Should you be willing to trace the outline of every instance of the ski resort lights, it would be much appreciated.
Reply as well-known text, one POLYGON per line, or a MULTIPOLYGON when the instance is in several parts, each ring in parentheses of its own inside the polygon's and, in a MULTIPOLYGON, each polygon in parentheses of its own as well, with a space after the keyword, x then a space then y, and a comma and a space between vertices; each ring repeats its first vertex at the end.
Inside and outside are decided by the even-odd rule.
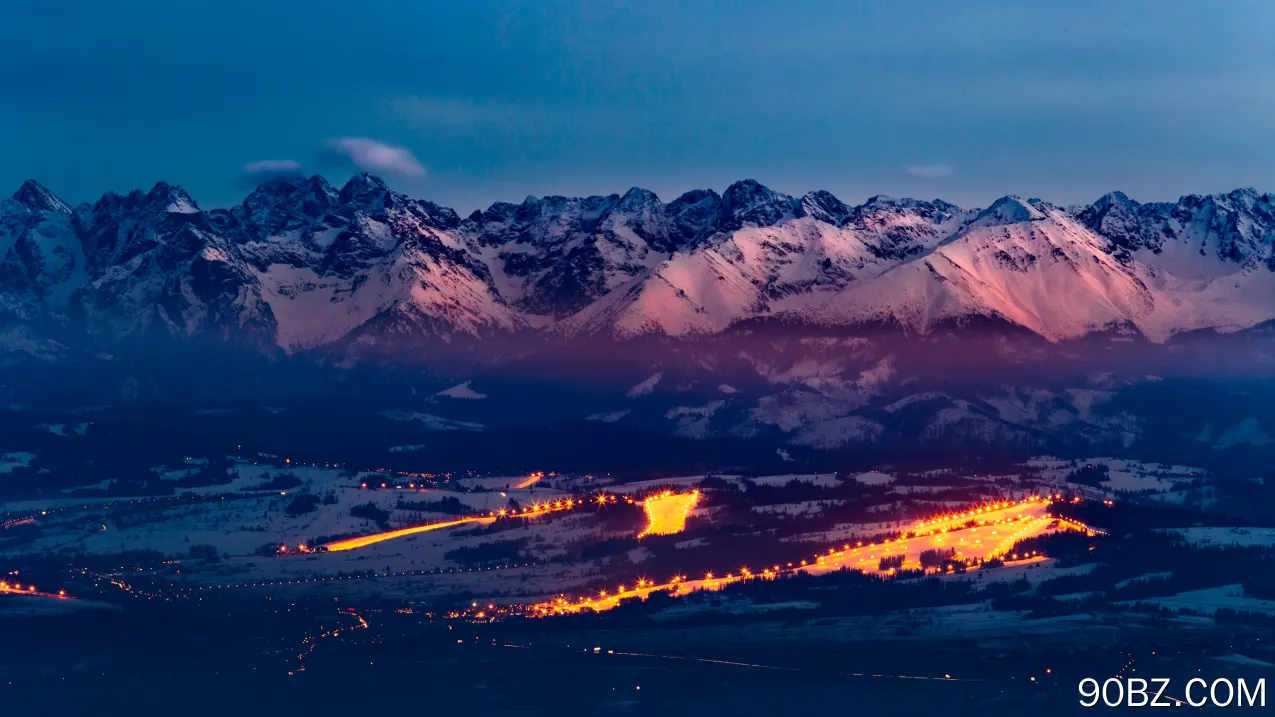
POLYGON ((649 535, 666 535, 680 533, 685 529, 686 520, 690 512, 698 502, 701 493, 697 490, 687 493, 677 493, 666 491, 649 497, 641 502, 648 518, 648 525, 638 536, 639 538, 649 535))
MULTIPOLYGON (((335 541, 317 549, 324 552, 334 552, 355 549, 382 542, 421 533, 472 523, 487 525, 493 523, 499 518, 531 518, 572 509, 581 505, 582 501, 571 498, 532 504, 521 509, 508 509, 446 521, 403 528, 365 536, 335 541)), ((608 496, 599 496, 602 503, 608 496)))
POLYGON ((1009 561, 1032 561, 1042 559, 1037 551, 1009 553, 1013 546, 1022 540, 1058 530, 1074 530, 1093 536, 1105 533, 1077 521, 1052 515, 1047 510, 1054 498, 1034 496, 1015 502, 1003 501, 919 522, 912 531, 887 539, 832 548, 807 560, 755 570, 746 566, 719 578, 710 570, 702 579, 689 581, 679 575, 665 583, 657 584, 644 578, 634 587, 619 586, 616 592, 601 591, 595 595, 572 601, 563 596, 528 607, 527 614, 537 616, 574 613, 586 610, 602 611, 617 606, 623 599, 643 598, 654 592, 663 591, 675 596, 683 596, 698 590, 719 590, 734 582, 761 579, 775 579, 786 574, 818 574, 843 569, 891 574, 895 569, 879 570, 879 558, 904 556, 903 568, 921 568, 920 554, 928 550, 950 550, 948 561, 934 572, 952 572, 952 565, 972 567, 993 559, 1009 561))

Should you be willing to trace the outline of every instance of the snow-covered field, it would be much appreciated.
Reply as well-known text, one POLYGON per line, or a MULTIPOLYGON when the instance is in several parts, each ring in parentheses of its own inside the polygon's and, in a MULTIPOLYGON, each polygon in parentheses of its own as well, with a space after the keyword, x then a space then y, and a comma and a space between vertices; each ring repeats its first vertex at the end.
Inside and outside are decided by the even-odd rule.
POLYGON ((44 617, 58 615, 65 615, 77 612, 95 610, 114 611, 120 609, 116 605, 92 600, 80 599, 66 599, 48 595, 0 595, 0 620, 7 618, 20 618, 36 616, 44 617))
POLYGON ((1275 547, 1275 528, 1255 527, 1191 527, 1170 529, 1172 532, 1182 536, 1191 544, 1201 546, 1275 547))
POLYGON ((867 472, 855 475, 855 480, 860 483, 867 485, 883 485, 893 483, 895 479, 894 476, 879 472, 867 472))
POLYGON ((1180 493, 1183 489, 1208 476, 1207 472, 1195 467, 1103 457, 1094 457, 1082 461, 1066 460, 1044 457, 1028 461, 1027 466, 1039 472, 1046 483, 1071 492, 1094 492, 1091 488, 1066 481, 1067 475, 1088 465, 1098 466, 1103 465, 1109 469, 1108 477, 1101 483, 1102 491, 1109 495, 1128 494, 1151 494, 1147 497, 1167 499, 1166 502, 1181 502, 1186 496, 1180 493))
POLYGON ((391 524, 413 524, 445 519, 449 514, 396 507, 401 500, 410 503, 455 500, 476 511, 493 512, 510 506, 512 501, 524 504, 564 497, 560 491, 528 488, 474 492, 432 489, 372 490, 361 487, 371 473, 346 478, 339 469, 301 466, 276 467, 238 462, 232 467, 233 477, 229 484, 182 490, 180 495, 221 496, 221 500, 180 504, 172 499, 65 498, 9 502, 4 507, 7 513, 16 514, 108 504, 152 506, 144 517, 120 526, 109 521, 92 532, 58 530, 54 521, 30 548, 34 550, 76 550, 94 554, 146 549, 177 556, 188 551, 191 545, 213 545, 221 555, 249 555, 267 544, 292 545, 320 536, 375 532, 380 529, 370 520, 350 515, 351 506, 369 504, 388 512, 391 524), (317 505, 315 511, 289 516, 285 508, 301 493, 333 497, 335 503, 317 505), (284 490, 259 490, 273 476, 286 473, 297 477, 302 485, 284 490))
MULTIPOLYGON (((401 476, 291 463, 263 456, 233 459, 224 485, 180 489, 176 497, 132 499, 64 497, 4 504, 4 519, 32 517, 39 530, 16 549, 32 553, 79 553, 103 555, 150 549, 179 562, 178 584, 193 593, 211 590, 312 590, 403 597, 469 593, 504 603, 573 592, 612 576, 670 578, 661 567, 660 542, 601 551, 611 540, 633 539, 647 522, 634 504, 658 491, 704 490, 706 473, 620 483, 614 476, 535 474, 495 476, 461 475, 448 478, 449 489, 423 488, 401 476), (621 497, 614 503, 490 524, 470 523, 402 536, 349 550, 291 555, 270 555, 277 546, 324 545, 335 539, 454 520, 457 505, 482 514, 600 493, 621 497), (294 475, 299 485, 269 489, 271 479, 294 475), (313 510, 295 510, 298 494, 314 497, 313 510), (386 522, 350 513, 358 505, 367 516, 383 510, 386 522), (341 579, 355 572, 379 574, 376 580, 341 579), (493 558, 476 562, 464 556, 496 551, 493 558), (422 504, 446 501, 451 507, 441 511, 422 504), (618 517, 627 509, 635 520, 627 524, 618 517), (213 550, 217 560, 202 559, 213 550)), ((753 494, 768 502, 740 509, 713 503, 710 489, 704 504, 690 511, 687 538, 662 544, 665 550, 723 560, 719 552, 731 542, 714 531, 719 523, 810 517, 833 527, 795 534, 790 530, 776 541, 792 545, 794 560, 807 559, 812 574, 847 568, 879 573, 880 558, 902 556, 905 568, 918 568, 923 550, 953 549, 957 558, 978 561, 1003 553, 1018 540, 1066 528, 1047 516, 1046 502, 1030 499, 1075 468, 1068 462, 1038 459, 1020 475, 920 477, 881 471, 845 474, 712 475, 747 492, 750 486, 769 486, 753 494), (854 505, 856 519, 831 522, 859 494, 874 502, 854 505), (882 543, 882 536, 903 530, 925 534, 882 543), (1045 476, 1039 485, 1028 477, 1035 471, 1045 476)), ((1009 566, 943 577, 978 581, 1026 579, 1031 585, 1093 566, 1063 570, 1043 559, 1021 556, 1009 566)), ((1112 482, 1134 479, 1168 486, 1196 478, 1191 468, 1110 460, 1112 482)), ((1189 541, 1205 544, 1271 545, 1275 529, 1185 528, 1180 531, 1189 541)), ((155 474, 171 479, 192 476, 216 462, 192 456, 182 464, 154 467, 155 474)), ((737 567, 749 557, 741 555, 723 563, 737 567)), ((1058 599, 1081 600, 1089 595, 1077 592, 1058 599)))
POLYGON ((1212 615, 1220 609, 1229 609, 1241 612, 1263 613, 1269 615, 1275 615, 1275 601, 1263 600, 1244 596, 1243 585, 1226 585, 1212 588, 1183 592, 1172 596, 1146 598, 1136 601, 1127 601, 1123 604, 1147 603, 1179 611, 1185 610, 1192 611, 1205 615, 1212 615))
POLYGON ((23 468, 29 466, 31 461, 35 459, 35 454, 20 451, 18 452, 0 453, 0 474, 11 474, 14 468, 23 468))

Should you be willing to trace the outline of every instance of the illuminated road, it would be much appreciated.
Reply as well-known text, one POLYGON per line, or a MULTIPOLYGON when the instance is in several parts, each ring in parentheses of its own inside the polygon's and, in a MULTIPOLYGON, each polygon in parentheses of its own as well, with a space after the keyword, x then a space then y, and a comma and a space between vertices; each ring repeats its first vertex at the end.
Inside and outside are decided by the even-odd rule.
POLYGON ((56 593, 50 593, 39 591, 35 585, 23 585, 15 583, 10 583, 6 581, 0 581, 0 594, 45 597, 63 599, 69 599, 63 590, 56 593))
POLYGON ((348 627, 329 630, 320 627, 320 632, 313 635, 308 635, 303 638, 300 648, 296 657, 298 667, 288 671, 289 676, 306 670, 302 663, 307 656, 314 651, 322 639, 339 637, 343 633, 349 632, 360 629, 368 629, 369 625, 366 619, 355 612, 353 608, 347 608, 342 611, 337 611, 340 616, 353 618, 356 622, 348 627))
POLYGON ((796 573, 820 574, 844 568, 889 575, 893 570, 880 571, 880 558, 904 556, 903 569, 920 569, 920 554, 927 550, 953 550, 952 559, 969 566, 976 566, 995 557, 1009 562, 1039 559, 1036 554, 1007 554, 1017 541, 1056 531, 1077 530, 1093 535, 1099 532, 1082 524, 1048 514, 1049 499, 1033 497, 1021 501, 990 504, 920 522, 898 539, 836 547, 809 560, 757 568, 742 567, 726 573, 708 573, 701 579, 689 580, 684 576, 675 576, 665 583, 657 583, 643 578, 628 586, 621 585, 614 591, 601 590, 598 594, 571 601, 564 597, 530 606, 530 614, 543 616, 592 610, 599 611, 614 607, 624 600, 636 597, 643 598, 657 591, 666 591, 675 596, 682 596, 698 590, 719 590, 732 583, 755 579, 773 579, 782 575, 796 573))
POLYGON ((535 504, 518 511, 503 510, 480 516, 473 516, 447 521, 393 530, 371 535, 336 541, 320 546, 330 552, 334 552, 355 549, 386 541, 421 533, 473 523, 483 525, 490 525, 500 518, 533 518, 578 507, 583 502, 576 500, 569 499, 535 504))
POLYGON ((496 517, 470 517, 455 520, 394 530, 381 533, 338 541, 323 546, 330 552, 345 551, 407 536, 456 526, 470 523, 489 524, 495 522, 496 517))
POLYGON ((544 474, 543 472, 537 472, 529 475, 525 478, 514 485, 514 489, 526 489, 537 483, 543 478, 544 474))
POLYGON ((648 525, 638 537, 649 535, 666 535, 679 533, 684 530, 688 514, 698 502, 700 495, 699 491, 677 494, 668 491, 646 498, 642 503, 648 519, 648 525))

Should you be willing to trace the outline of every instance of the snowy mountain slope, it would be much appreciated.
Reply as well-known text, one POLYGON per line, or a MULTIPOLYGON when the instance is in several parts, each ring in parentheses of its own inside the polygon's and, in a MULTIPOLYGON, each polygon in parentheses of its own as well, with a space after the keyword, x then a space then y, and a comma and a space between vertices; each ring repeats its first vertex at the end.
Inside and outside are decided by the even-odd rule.
POLYGON ((1175 204, 1163 203, 1139 204, 1120 192, 1108 193, 1093 204, 1079 209, 1075 216, 1086 226, 1132 252, 1141 260, 1158 264, 1185 278, 1203 278, 1227 264, 1265 264, 1269 269, 1275 262, 1275 251, 1271 239, 1271 229, 1275 224, 1275 201, 1270 194, 1259 195, 1254 189, 1239 189, 1223 195, 1186 195, 1175 204))
POLYGON ((45 318, 46 314, 64 312, 74 291, 87 281, 84 249, 73 233, 71 208, 38 183, 28 180, 11 199, 0 202, 0 316, 22 321, 37 321, 45 318))
POLYGON ((549 340, 575 337, 706 336, 759 317, 819 326, 898 325, 919 333, 949 320, 984 317, 1020 326, 1056 342, 1107 330, 1136 331, 1156 342, 1195 329, 1240 330, 1275 319, 1275 201, 1252 190, 1183 198, 1176 203, 1140 204, 1117 192, 1090 205, 1065 210, 1042 201, 1005 197, 981 212, 941 202, 876 197, 854 207, 821 190, 794 198, 745 179, 721 193, 697 189, 667 203, 637 187, 621 195, 529 198, 520 204, 499 203, 462 219, 451 210, 391 191, 377 178, 359 174, 337 190, 320 177, 271 180, 234 207, 205 211, 179 187, 163 184, 73 208, 33 181, 0 205, 0 309, 7 321, 78 329, 98 343, 136 335, 207 337, 291 353, 357 347, 391 353, 397 343, 474 341, 539 332, 549 340))
POLYGON ((82 318, 89 333, 104 337, 151 334, 182 336, 249 337, 252 343, 268 346, 275 322, 247 265, 227 238, 217 233, 207 217, 183 190, 160 182, 148 194, 136 190, 125 197, 110 193, 93 205, 76 208, 74 220, 88 260, 89 278, 77 291, 69 315, 82 318))
MULTIPOLYGON (((1095 331, 1131 326, 1152 340, 1161 341, 1178 332, 1204 328, 1241 329, 1275 318, 1275 275, 1258 261, 1234 262, 1205 254, 1190 263, 1180 261, 1172 267, 1185 278, 1164 267, 1142 260, 1131 250, 1083 224, 1084 215, 1078 218, 1044 202, 1007 197, 1000 200, 930 252, 884 273, 871 283, 850 286, 824 304, 805 311, 803 318, 821 323, 846 324, 892 320, 919 331, 945 320, 976 316, 1001 318, 1054 340, 1075 339, 1095 331)), ((1264 228, 1268 243, 1275 234, 1275 222, 1264 228)), ((1107 222, 1127 228, 1130 224, 1118 219, 1107 222)))
MULTIPOLYGON (((740 388, 727 392, 715 391, 710 379, 725 370, 725 361, 707 361, 699 368, 686 361, 677 363, 676 375, 657 373, 630 388, 627 401, 618 397, 622 387, 643 374, 635 365, 626 382, 618 382, 611 397, 591 406, 580 416, 693 437, 735 437, 827 449, 923 445, 961 449, 975 444, 1027 447, 1068 444, 1128 447, 1142 439, 1148 418, 1120 395, 1123 390, 1140 382, 1055 369, 1010 375, 1000 371, 978 378, 961 371, 944 374, 929 369, 938 342, 922 339, 931 348, 897 355, 892 340, 812 339, 797 341, 782 339, 753 344, 743 359, 745 372, 730 374, 740 388)), ((723 346, 723 340, 698 344, 723 346)))
POLYGON ((487 268, 462 249, 454 233, 460 221, 453 211, 392 192, 375 177, 359 174, 338 191, 321 178, 269 181, 233 209, 204 212, 182 189, 164 184, 123 196, 108 193, 96 203, 72 209, 32 182, 3 206, 7 261, 2 267, 11 289, 5 292, 5 304, 22 320, 80 321, 88 333, 104 340, 140 335, 207 336, 293 352, 333 343, 358 331, 366 342, 380 329, 394 334, 421 333, 448 340, 454 335, 521 329, 524 322, 495 292, 487 268))
POLYGON ((624 337, 653 332, 674 335, 715 333, 740 320, 818 304, 853 282, 871 278, 902 261, 929 248, 960 225, 963 215, 950 205, 875 197, 862 207, 850 209, 826 192, 811 193, 799 200, 769 192, 755 183, 733 184, 724 201, 734 211, 722 212, 721 225, 734 229, 717 233, 709 240, 679 252, 613 294, 562 323, 558 330, 568 334, 610 333, 624 337))
POLYGON ((523 320, 498 296, 485 266, 461 249, 454 232, 460 223, 454 212, 394 193, 376 178, 360 174, 336 193, 320 177, 258 189, 243 206, 254 205, 258 208, 240 220, 246 237, 239 250, 245 258, 277 323, 276 344, 289 351, 319 347, 358 332, 362 341, 374 341, 377 330, 399 335, 421 333, 446 339, 457 333, 478 336, 488 331, 521 329, 523 320), (311 203, 307 211, 292 215, 298 192, 311 203))
POLYGON ((484 262, 495 279, 500 294, 527 313, 552 319, 571 315, 650 270, 681 247, 685 247, 709 232, 717 219, 721 198, 711 191, 692 191, 665 205, 649 190, 633 188, 621 196, 527 198, 521 205, 499 203, 468 217, 460 231, 472 253, 484 262))

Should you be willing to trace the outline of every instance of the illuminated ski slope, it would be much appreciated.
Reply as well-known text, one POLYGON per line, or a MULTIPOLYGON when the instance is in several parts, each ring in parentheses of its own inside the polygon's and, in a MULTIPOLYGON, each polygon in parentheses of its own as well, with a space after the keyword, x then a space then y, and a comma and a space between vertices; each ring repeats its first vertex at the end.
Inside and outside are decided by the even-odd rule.
POLYGON ((698 490, 687 493, 675 493, 668 491, 647 498, 641 502, 648 519, 648 525, 638 537, 649 535, 666 535, 680 533, 685 529, 686 520, 690 512, 698 502, 700 495, 698 490))
POLYGON ((1009 549, 1019 541, 1056 531, 1077 530, 1094 535, 1097 531, 1085 525, 1048 514, 1050 500, 1032 497, 1021 501, 991 504, 917 523, 912 530, 895 540, 835 547, 808 560, 769 566, 744 566, 725 572, 707 572, 703 578, 691 580, 679 575, 659 584, 643 578, 630 585, 621 585, 614 591, 601 590, 596 596, 586 596, 573 601, 564 597, 530 606, 530 614, 542 616, 612 608, 629 598, 644 598, 655 591, 666 591, 675 596, 682 596, 698 590, 719 590, 731 583, 755 579, 773 579, 782 575, 796 573, 820 574, 844 568, 860 570, 867 573, 878 572, 881 558, 903 556, 903 569, 920 569, 920 554, 927 550, 953 550, 952 559, 972 567, 996 557, 1008 561, 1036 559, 1034 554, 1008 554, 1009 549))

